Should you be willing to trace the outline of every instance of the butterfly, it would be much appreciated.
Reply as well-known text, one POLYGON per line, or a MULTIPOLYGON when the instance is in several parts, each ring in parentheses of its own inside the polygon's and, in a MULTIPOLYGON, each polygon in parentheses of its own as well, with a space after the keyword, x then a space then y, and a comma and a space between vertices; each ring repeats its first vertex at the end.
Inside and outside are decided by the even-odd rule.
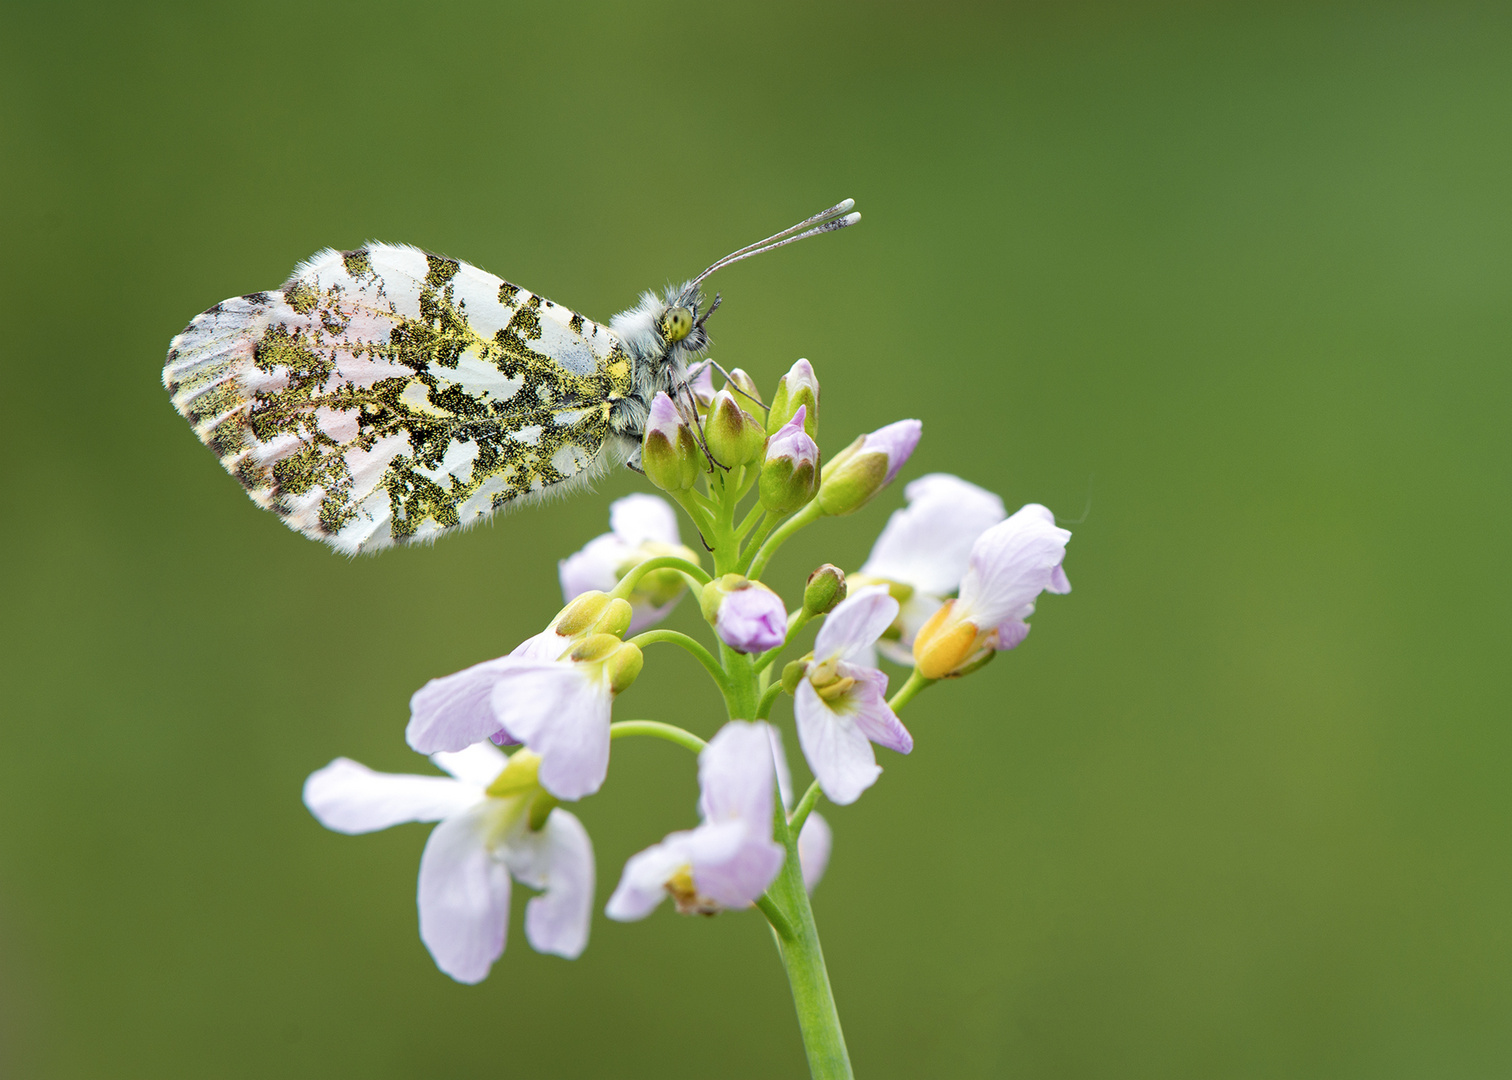
POLYGON ((485 519, 497 510, 582 486, 617 464, 636 466, 650 402, 660 392, 688 399, 689 364, 708 348, 705 324, 721 301, 718 293, 705 309, 700 284, 724 266, 802 239, 849 226, 860 219, 849 199, 776 234, 728 254, 682 286, 642 294, 639 304, 602 324, 461 261, 402 245, 373 243, 352 251, 323 250, 299 266, 280 290, 229 298, 197 316, 170 344, 162 379, 176 409, 254 500, 297 531, 350 555, 433 538, 485 519))

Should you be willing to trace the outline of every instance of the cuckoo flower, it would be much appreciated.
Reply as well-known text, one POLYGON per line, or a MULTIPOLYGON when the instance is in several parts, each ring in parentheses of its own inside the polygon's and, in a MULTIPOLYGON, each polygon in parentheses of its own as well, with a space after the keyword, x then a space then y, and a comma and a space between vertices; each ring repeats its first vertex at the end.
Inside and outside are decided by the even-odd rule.
POLYGON ((619 639, 631 617, 628 603, 588 592, 568 605, 547 630, 525 642, 510 654, 426 683, 411 699, 411 718, 405 734, 410 746, 423 753, 459 751, 481 740, 521 742, 540 755, 540 783, 555 796, 572 801, 593 793, 602 785, 608 766, 610 742, 609 728, 612 699, 632 683, 643 665, 640 649, 619 639))
POLYGON ((911 646, 920 627, 960 586, 973 544, 981 534, 1007 516, 1000 497, 950 474, 931 474, 910 482, 905 489, 908 506, 893 513, 878 537, 865 564, 851 580, 854 584, 885 583, 900 602, 899 640, 882 639, 877 647, 891 660, 912 665, 911 646))
POLYGON ((527 903, 524 933, 535 950, 575 959, 586 946, 594 892, 594 863, 590 839, 577 817, 553 804, 537 783, 538 756, 525 749, 508 758, 485 742, 457 753, 433 755, 432 761, 454 777, 382 774, 342 757, 307 778, 303 802, 325 827, 355 835, 407 822, 441 822, 430 835, 421 857, 417 895, 421 938, 442 972, 463 983, 481 982, 504 949, 510 908, 510 877, 543 892, 527 903))
MULTIPOLYGON (((625 573, 645 560, 660 556, 676 556, 698 565, 699 555, 682 544, 673 507, 663 499, 649 494, 633 494, 615 501, 610 508, 610 532, 593 539, 582 549, 559 563, 559 576, 565 602, 590 591, 610 592, 625 573)), ((643 577, 629 598, 634 613, 627 633, 634 633, 665 618, 686 590, 683 577, 675 570, 654 570, 643 577)))
POLYGON ((825 795, 839 806, 854 802, 881 772, 870 744, 874 742, 904 754, 911 752, 913 739, 886 703, 887 675, 868 664, 873 646, 898 616, 899 606, 883 586, 860 589, 830 612, 817 636, 814 651, 795 687, 795 711, 799 741, 806 758, 825 795))
POLYGON ((1034 611, 1036 598, 1043 591, 1064 594, 1072 589, 1062 566, 1071 532, 1055 525, 1053 513, 1040 504, 1028 504, 1004 521, 983 532, 972 547, 958 599, 948 601, 919 629, 912 651, 920 674, 929 679, 955 674, 998 651, 1012 649, 1025 639, 1030 628, 1026 620, 1034 611))
POLYGON ((699 754, 700 812, 704 822, 693 830, 673 833, 661 842, 629 858, 605 913, 621 922, 644 918, 669 894, 680 912, 711 914, 723 909, 748 907, 764 893, 782 866, 785 851, 772 839, 774 764, 766 723, 730 721, 716 734, 699 754))

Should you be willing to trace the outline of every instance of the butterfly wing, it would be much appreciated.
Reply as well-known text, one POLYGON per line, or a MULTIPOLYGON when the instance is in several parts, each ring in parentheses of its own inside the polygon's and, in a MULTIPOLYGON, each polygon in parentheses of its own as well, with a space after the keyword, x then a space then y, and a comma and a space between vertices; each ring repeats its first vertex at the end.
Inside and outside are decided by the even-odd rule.
POLYGON ((623 455, 609 427, 610 406, 631 390, 630 359, 612 330, 470 265, 403 246, 376 244, 352 252, 323 251, 299 267, 281 290, 229 299, 198 316, 171 344, 163 376, 174 405, 258 504, 275 512, 292 528, 350 554, 423 539, 476 522, 503 506, 583 481, 623 455))

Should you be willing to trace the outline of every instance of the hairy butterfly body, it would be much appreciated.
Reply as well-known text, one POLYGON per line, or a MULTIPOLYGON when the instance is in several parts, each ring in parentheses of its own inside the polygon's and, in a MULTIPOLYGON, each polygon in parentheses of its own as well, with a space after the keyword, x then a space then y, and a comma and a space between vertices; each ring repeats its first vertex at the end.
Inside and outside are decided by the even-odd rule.
POLYGON ((689 363, 709 344, 704 326, 720 298, 704 309, 699 284, 723 265, 858 221, 848 200, 791 228, 724 257, 693 280, 660 296, 651 293, 604 325, 463 262, 399 245, 374 244, 349 252, 325 250, 299 266, 280 290, 228 299, 200 315, 171 342, 163 377, 174 405, 258 505, 276 512, 291 528, 349 554, 427 539, 482 520, 501 508, 573 489, 619 463, 635 464, 650 402, 658 392, 683 395, 689 363))

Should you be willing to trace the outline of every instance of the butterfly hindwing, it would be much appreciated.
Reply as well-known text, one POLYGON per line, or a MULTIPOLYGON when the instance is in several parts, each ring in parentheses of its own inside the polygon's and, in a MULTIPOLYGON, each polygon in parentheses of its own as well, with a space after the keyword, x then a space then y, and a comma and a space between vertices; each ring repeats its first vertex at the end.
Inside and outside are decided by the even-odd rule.
POLYGON ((323 251, 300 266, 282 290, 229 299, 197 317, 172 343, 163 376, 175 406, 259 505, 274 510, 293 528, 347 553, 424 539, 476 521, 511 502, 588 475, 611 459, 610 406, 631 388, 630 359, 612 330, 474 267, 404 246, 373 244, 352 252, 323 251))

